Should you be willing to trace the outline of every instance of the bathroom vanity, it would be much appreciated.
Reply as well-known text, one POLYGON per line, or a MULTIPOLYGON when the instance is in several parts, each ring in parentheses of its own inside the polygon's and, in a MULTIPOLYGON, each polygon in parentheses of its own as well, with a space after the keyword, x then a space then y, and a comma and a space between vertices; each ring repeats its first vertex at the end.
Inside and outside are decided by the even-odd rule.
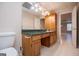
POLYGON ((53 31, 39 30, 23 30, 22 35, 22 41, 23 55, 26 56, 35 56, 40 55, 41 45, 42 47, 42 45, 46 47, 51 47, 49 46, 55 45, 53 44, 57 41, 56 37, 56 33, 57 32, 53 31))

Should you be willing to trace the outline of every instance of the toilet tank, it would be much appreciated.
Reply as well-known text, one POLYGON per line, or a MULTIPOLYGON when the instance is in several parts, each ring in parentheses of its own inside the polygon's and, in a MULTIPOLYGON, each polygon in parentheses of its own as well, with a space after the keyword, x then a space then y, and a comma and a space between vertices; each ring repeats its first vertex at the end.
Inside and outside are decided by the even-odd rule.
POLYGON ((15 37, 15 33, 13 32, 0 32, 0 50, 3 49, 11 47, 14 45, 15 37))

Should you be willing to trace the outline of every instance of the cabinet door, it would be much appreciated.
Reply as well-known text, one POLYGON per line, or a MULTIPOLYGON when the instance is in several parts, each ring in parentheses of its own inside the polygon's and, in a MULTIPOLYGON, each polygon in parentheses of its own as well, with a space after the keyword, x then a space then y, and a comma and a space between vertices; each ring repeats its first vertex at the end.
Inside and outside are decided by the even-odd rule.
POLYGON ((50 44, 51 46, 54 42, 54 36, 53 35, 55 34, 51 33, 50 36, 50 44))
POLYGON ((47 16, 45 19, 45 28, 49 30, 56 30, 56 15, 55 14, 53 15, 47 16))
POLYGON ((56 37, 56 33, 54 32, 50 34, 50 45, 53 45, 56 41, 57 40, 56 37))
POLYGON ((39 39, 32 42, 32 55, 36 55, 34 56, 40 55, 40 50, 41 42, 40 41, 42 40, 39 39))
POLYGON ((31 50, 32 52, 31 45, 31 38, 24 35, 22 37, 22 44, 23 52, 23 56, 31 56, 32 54, 31 50))

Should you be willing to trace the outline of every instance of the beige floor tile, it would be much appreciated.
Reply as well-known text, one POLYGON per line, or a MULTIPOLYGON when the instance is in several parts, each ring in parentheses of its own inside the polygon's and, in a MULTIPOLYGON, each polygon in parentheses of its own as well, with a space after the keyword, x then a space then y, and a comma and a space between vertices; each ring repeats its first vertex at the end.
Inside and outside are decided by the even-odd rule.
POLYGON ((72 43, 71 39, 72 41, 71 36, 71 34, 67 34, 67 36, 66 37, 62 36, 62 40, 61 38, 62 42, 61 44, 59 41, 54 45, 49 48, 45 47, 42 47, 41 50, 41 56, 79 56, 79 49, 74 47, 73 47, 72 43))

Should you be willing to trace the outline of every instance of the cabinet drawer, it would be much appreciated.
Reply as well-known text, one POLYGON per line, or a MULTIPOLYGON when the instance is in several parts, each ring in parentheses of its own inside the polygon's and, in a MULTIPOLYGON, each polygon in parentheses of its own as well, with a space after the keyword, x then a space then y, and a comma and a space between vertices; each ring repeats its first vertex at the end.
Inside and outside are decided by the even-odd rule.
POLYGON ((32 44, 32 54, 38 56, 36 55, 40 55, 40 53, 41 41, 40 39, 33 41, 32 44))
POLYGON ((41 44, 41 40, 39 38, 38 40, 32 41, 32 45, 35 46, 40 46, 41 44))
POLYGON ((43 34, 42 37, 43 38, 45 38, 51 35, 48 33, 47 34, 43 34))
POLYGON ((32 40, 36 40, 41 39, 41 35, 34 35, 33 37, 32 35, 32 40))

